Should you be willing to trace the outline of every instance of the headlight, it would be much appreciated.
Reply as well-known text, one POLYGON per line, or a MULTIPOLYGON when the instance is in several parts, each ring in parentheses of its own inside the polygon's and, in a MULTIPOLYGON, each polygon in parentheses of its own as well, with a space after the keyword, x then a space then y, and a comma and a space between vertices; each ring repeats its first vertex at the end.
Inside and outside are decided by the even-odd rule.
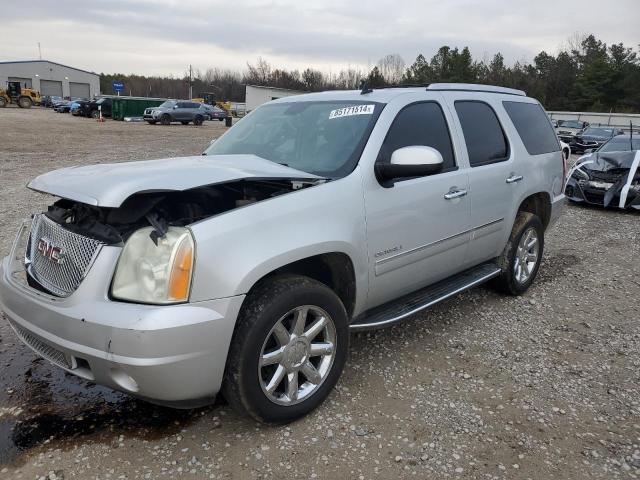
POLYGON ((181 227, 170 227, 164 237, 157 239, 157 246, 150 237, 153 227, 146 227, 137 231, 128 239, 120 256, 113 281, 111 295, 116 299, 155 304, 165 304, 183 302, 188 300, 191 282, 194 259, 194 242, 189 230, 181 227))

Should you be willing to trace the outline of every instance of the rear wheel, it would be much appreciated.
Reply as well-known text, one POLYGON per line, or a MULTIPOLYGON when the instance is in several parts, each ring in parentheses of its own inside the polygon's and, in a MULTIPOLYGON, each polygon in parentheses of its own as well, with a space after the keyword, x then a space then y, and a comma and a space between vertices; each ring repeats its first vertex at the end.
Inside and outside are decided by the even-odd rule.
POLYGON ((5 98, 6 97, 0 96, 0 108, 6 107, 7 103, 7 102, 5 98))
POLYGON ((91 115, 92 118, 97 119, 100 117, 100 112, 97 110, 92 110, 90 115, 91 115))
POLYGON ((502 270, 501 275, 494 280, 494 284, 500 291, 512 295, 521 295, 531 286, 537 274, 542 257, 544 246, 544 228, 538 216, 528 212, 518 212, 510 237, 502 254, 497 261, 502 270))
POLYGON ((18 99, 18 104, 20 108, 31 108, 33 104, 32 100, 28 97, 23 96, 18 99))
POLYGON ((170 125, 171 121, 171 119, 170 115, 165 113, 165 114, 162 115, 160 120, 162 125, 170 125))
POLYGON ((181 121, 181 124, 184 125, 188 125, 189 123, 189 121, 181 121))
POLYGON ((232 406, 262 422, 271 423, 288 423, 306 414, 321 404, 333 389, 342 371, 347 357, 349 337, 346 311, 338 296, 324 284, 303 276, 282 276, 266 281, 249 294, 241 311, 229 352, 223 387, 224 396, 232 406))
POLYGON ((202 125, 204 120, 202 116, 198 115, 196 115, 193 121, 194 125, 198 126, 202 125))

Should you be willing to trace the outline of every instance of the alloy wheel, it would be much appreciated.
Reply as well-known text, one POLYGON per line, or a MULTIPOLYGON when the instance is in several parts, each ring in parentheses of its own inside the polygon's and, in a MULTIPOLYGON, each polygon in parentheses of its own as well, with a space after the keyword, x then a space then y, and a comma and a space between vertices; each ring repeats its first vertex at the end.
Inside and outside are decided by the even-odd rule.
POLYGON ((527 282, 531 276, 539 260, 539 241, 537 232, 535 228, 531 227, 523 233, 520 239, 515 256, 514 267, 514 275, 517 282, 523 284, 527 282))
POLYGON ((292 309, 277 321, 267 336, 260 352, 258 375, 262 390, 269 400, 277 404, 287 406, 300 403, 315 393, 329 374, 336 355, 337 339, 335 323, 327 312, 317 306, 305 305, 292 309))

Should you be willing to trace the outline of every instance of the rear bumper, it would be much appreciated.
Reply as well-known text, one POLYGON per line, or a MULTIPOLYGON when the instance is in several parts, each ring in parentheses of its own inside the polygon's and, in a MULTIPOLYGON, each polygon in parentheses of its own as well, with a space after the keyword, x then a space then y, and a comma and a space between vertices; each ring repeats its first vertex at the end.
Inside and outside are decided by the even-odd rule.
POLYGON ((553 227, 563 213, 566 207, 566 203, 567 201, 565 196, 566 195, 562 194, 555 197, 552 202, 551 205, 550 219, 547 228, 553 227))
POLYGON ((5 313, 18 337, 38 354, 69 372, 86 379, 157 403, 189 407, 212 401, 221 386, 227 354, 236 318, 244 297, 238 296, 188 304, 165 306, 153 306, 111 301, 106 296, 113 263, 118 253, 106 248, 101 253, 87 276, 76 292, 66 298, 49 297, 20 283, 11 272, 16 270, 10 264, 10 257, 5 258, 0 266, 0 307, 5 313))

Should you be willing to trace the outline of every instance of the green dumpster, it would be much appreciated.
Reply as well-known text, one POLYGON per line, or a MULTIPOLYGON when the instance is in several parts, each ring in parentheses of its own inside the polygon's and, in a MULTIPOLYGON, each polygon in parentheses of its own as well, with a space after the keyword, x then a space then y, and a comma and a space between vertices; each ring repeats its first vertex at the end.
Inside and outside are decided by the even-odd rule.
POLYGON ((163 103, 167 99, 140 97, 113 97, 112 112, 112 119, 117 120, 124 120, 125 117, 142 117, 145 109, 158 106, 163 103))

